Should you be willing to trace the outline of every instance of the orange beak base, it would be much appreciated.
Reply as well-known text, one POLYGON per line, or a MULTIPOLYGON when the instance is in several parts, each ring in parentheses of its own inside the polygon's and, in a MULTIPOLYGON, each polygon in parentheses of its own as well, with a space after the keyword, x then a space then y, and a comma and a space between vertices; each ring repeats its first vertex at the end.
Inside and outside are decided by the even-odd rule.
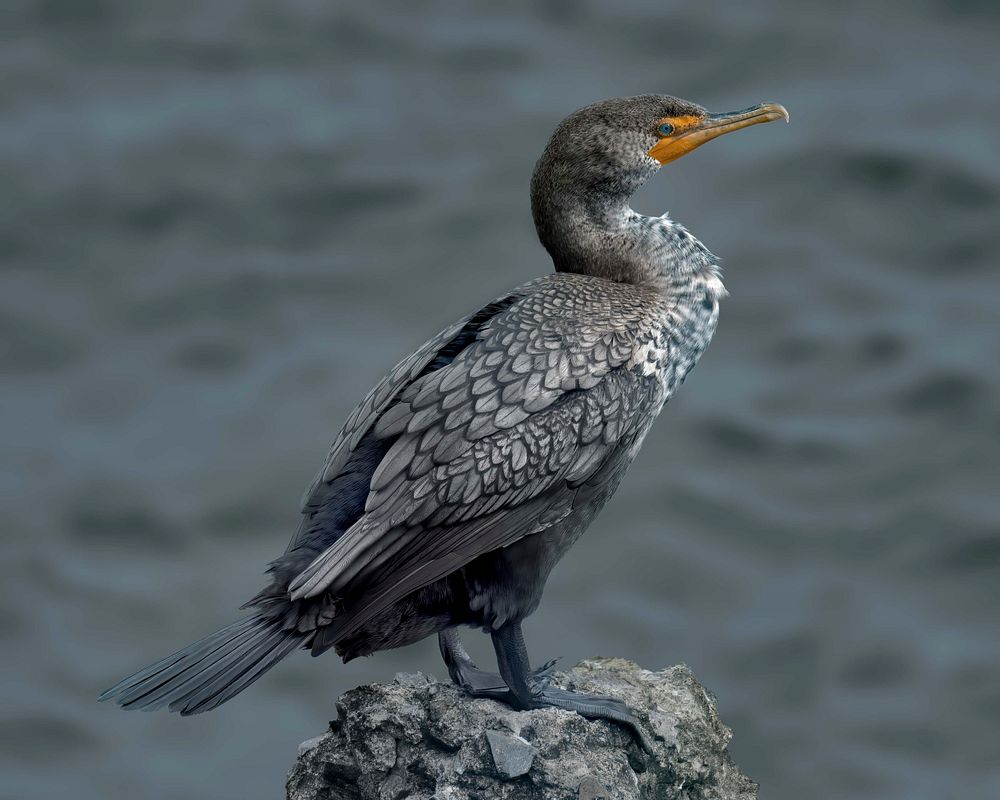
POLYGON ((709 141, 722 135, 754 125, 783 119, 789 122, 789 114, 782 105, 774 103, 764 103, 740 111, 717 114, 709 114, 700 118, 685 117, 674 120, 667 118, 660 122, 671 124, 674 128, 674 133, 664 137, 648 151, 648 155, 663 165, 678 159, 709 141))

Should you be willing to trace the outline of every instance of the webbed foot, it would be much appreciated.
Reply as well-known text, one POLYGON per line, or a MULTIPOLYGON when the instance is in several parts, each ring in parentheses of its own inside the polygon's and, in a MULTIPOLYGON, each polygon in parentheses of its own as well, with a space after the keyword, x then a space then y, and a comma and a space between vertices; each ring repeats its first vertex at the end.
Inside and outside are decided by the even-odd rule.
POLYGON ((648 753, 653 753, 652 742, 634 714, 625 703, 613 698, 550 687, 545 687, 533 697, 533 707, 549 706, 574 711, 589 719, 604 719, 619 723, 629 728, 642 748, 648 753))
POLYGON ((492 634, 501 671, 506 677, 480 669, 464 648, 456 629, 449 629, 439 633, 439 646, 452 681, 473 697, 493 699, 521 710, 548 707, 554 707, 572 711, 591 719, 606 719, 628 727, 646 753, 652 753, 652 742, 634 714, 624 703, 616 699, 551 687, 552 676, 558 659, 552 659, 536 670, 528 670, 528 660, 519 625, 510 624, 492 634))
MULTIPOLYGON (((499 674, 483 670, 478 667, 463 646, 456 630, 450 629, 439 634, 439 646, 451 680, 457 685, 474 697, 486 697, 510 702, 508 686, 499 674)), ((530 673, 530 678, 540 691, 548 686, 559 658, 550 660, 530 673)))

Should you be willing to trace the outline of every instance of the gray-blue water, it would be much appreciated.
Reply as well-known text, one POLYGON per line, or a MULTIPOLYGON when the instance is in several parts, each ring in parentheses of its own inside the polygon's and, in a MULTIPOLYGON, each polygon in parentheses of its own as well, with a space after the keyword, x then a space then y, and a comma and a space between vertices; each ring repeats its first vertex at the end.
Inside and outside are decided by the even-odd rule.
POLYGON ((915 800, 1000 797, 1000 369, 1000 102, 1000 5, 986 0, 861 3, 530 3, 7 0, 0 29, 0 489, 2 493, 0 794, 5 798, 277 798, 298 742, 322 731, 342 690, 410 668, 443 675, 433 641, 349 664, 297 654, 232 703, 204 717, 131 714, 94 702, 98 691, 122 675, 231 620, 295 525, 298 500, 344 416, 387 367, 445 324, 549 267, 531 227, 526 191, 532 166, 554 125, 573 108, 607 96, 666 91, 724 110, 772 99, 789 107, 793 124, 759 127, 718 141, 662 171, 635 202, 646 213, 672 212, 724 259, 730 292, 715 342, 658 424, 619 494, 556 572, 527 632, 536 659, 615 654, 655 667, 685 661, 718 696, 737 762, 774 798, 915 800))

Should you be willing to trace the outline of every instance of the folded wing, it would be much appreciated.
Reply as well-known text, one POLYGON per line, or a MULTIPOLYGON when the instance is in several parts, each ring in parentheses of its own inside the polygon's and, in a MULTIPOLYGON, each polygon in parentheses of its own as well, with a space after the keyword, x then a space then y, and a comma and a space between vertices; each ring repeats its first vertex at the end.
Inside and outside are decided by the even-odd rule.
POLYGON ((604 296, 575 295, 560 284, 557 292, 540 288, 493 317, 450 363, 411 382, 372 424, 372 436, 391 443, 372 475, 363 515, 293 580, 289 588, 293 600, 327 596, 343 600, 343 609, 317 645, 326 646, 347 636, 392 603, 487 553, 554 524, 571 512, 579 489, 632 443, 649 416, 641 412, 657 401, 658 383, 633 364, 637 337, 643 337, 642 327, 604 296))

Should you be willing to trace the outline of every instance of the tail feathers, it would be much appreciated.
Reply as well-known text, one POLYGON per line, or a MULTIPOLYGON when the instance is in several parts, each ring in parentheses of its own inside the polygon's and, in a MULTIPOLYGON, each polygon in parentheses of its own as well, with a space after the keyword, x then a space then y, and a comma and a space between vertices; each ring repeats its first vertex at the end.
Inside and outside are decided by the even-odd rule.
POLYGON ((286 630, 270 616, 254 615, 234 623, 143 669, 103 692, 99 697, 101 701, 113 699, 125 709, 151 710, 165 706, 184 715, 204 712, 224 703, 243 690, 303 642, 306 636, 294 630, 286 630))

